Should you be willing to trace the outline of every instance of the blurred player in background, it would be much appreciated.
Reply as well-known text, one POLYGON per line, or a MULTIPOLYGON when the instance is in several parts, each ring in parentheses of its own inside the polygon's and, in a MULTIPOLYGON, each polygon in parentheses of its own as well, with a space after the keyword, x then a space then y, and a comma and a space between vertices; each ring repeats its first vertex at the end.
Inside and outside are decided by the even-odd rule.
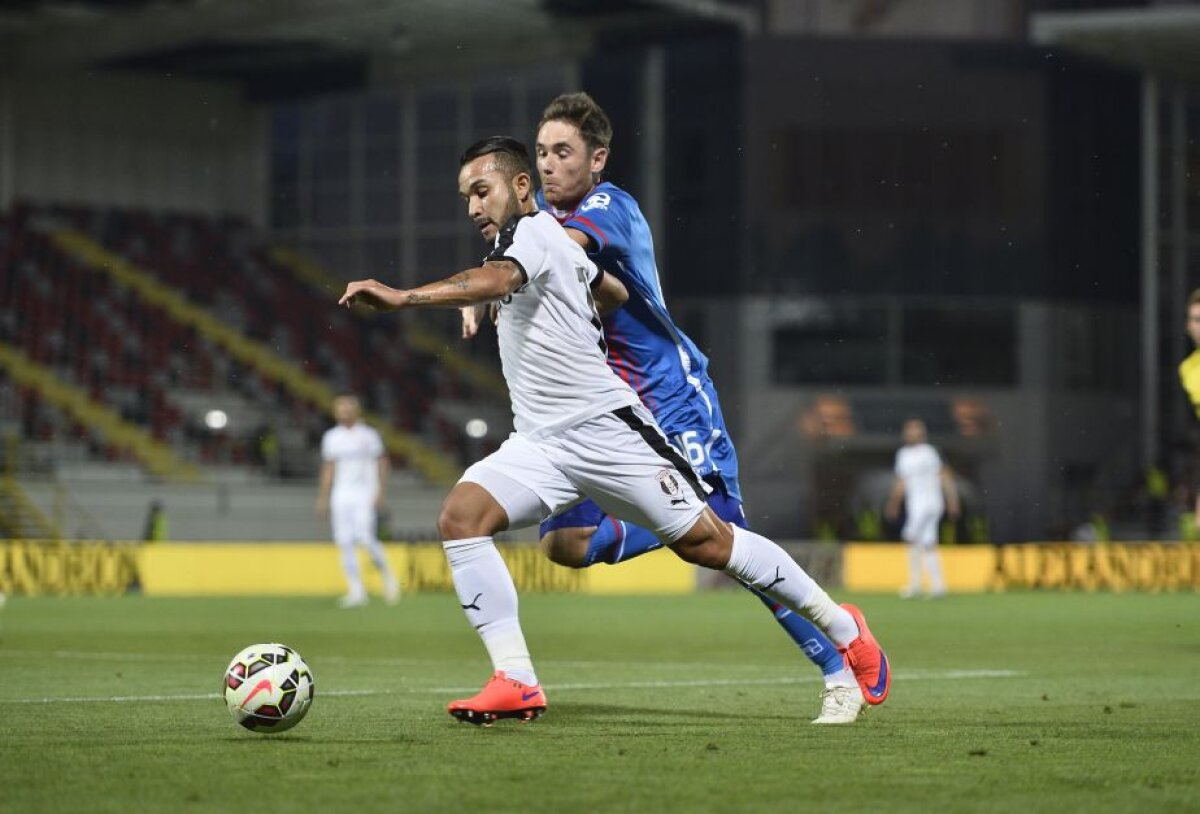
POLYGON ((338 601, 342 608, 364 606, 368 600, 358 561, 357 545, 366 548, 383 581, 385 600, 392 605, 400 598, 400 587, 387 562, 385 553, 377 537, 377 513, 383 503, 389 469, 389 463, 379 432, 361 421, 361 408, 358 399, 351 395, 340 395, 333 401, 332 412, 337 425, 324 432, 321 448, 322 462, 316 508, 319 516, 329 515, 334 540, 339 550, 342 567, 348 584, 347 594, 338 601))
POLYGON ((887 518, 893 521, 897 519, 902 498, 905 506, 905 521, 901 534, 909 546, 910 579, 907 587, 901 591, 901 597, 910 598, 921 593, 923 568, 929 578, 929 597, 942 597, 946 592, 938 550, 939 524, 944 513, 956 519, 960 511, 959 499, 952 472, 944 466, 936 449, 928 443, 926 426, 921 419, 911 418, 904 423, 902 433, 904 444, 897 453, 895 463, 895 480, 885 508, 887 518))
MULTIPOLYGON (((539 203, 552 214, 596 264, 622 281, 630 295, 623 307, 602 318, 609 365, 636 393, 653 414, 668 437, 711 488, 707 502, 722 520, 746 527, 739 484, 737 456, 723 418, 715 386, 707 372, 708 359, 671 319, 662 294, 651 232, 635 198, 612 183, 601 180, 609 153, 613 127, 603 109, 586 93, 570 93, 553 99, 544 111, 537 132, 536 161, 542 185, 539 203)), ((594 501, 587 500, 541 524, 542 543, 550 558, 559 564, 579 568, 628 560, 662 546, 654 532, 606 515, 594 501)), ((792 639, 825 676, 822 711, 814 723, 853 723, 865 702, 853 676, 836 647, 813 624, 751 587, 792 639)))
MULTIPOLYGON (((1190 295, 1187 302, 1186 321, 1186 331, 1194 347, 1194 351, 1178 365, 1178 372, 1183 389, 1187 396, 1194 414, 1200 419, 1200 289, 1196 289, 1190 295)), ((1198 431, 1197 425, 1194 421, 1189 423, 1187 435, 1188 458, 1187 473, 1185 479, 1193 493, 1190 497, 1194 500, 1195 523, 1200 527, 1200 491, 1197 487, 1200 479, 1200 443, 1197 439, 1198 431)))
POLYGON ((768 539, 721 520, 707 503, 708 487, 665 436, 634 390, 611 369, 595 300, 620 301, 629 296, 622 282, 596 266, 548 213, 537 211, 528 150, 514 138, 492 137, 470 147, 460 160, 459 189, 474 223, 495 248, 481 266, 412 290, 396 290, 372 280, 351 282, 339 302, 392 310, 407 307, 457 307, 501 301, 497 325, 503 372, 511 394, 515 431, 495 452, 470 467, 446 499, 438 522, 459 601, 489 651, 495 673, 475 697, 451 702, 447 710, 459 720, 485 725, 499 717, 532 718, 547 707, 519 623, 517 594, 509 571, 492 541, 498 531, 536 524, 589 496, 612 513, 649 528, 684 561, 717 570, 755 586, 791 610, 808 615, 845 654, 863 693, 875 704, 885 701, 892 676, 886 659, 857 607, 837 605, 785 551, 768 539))

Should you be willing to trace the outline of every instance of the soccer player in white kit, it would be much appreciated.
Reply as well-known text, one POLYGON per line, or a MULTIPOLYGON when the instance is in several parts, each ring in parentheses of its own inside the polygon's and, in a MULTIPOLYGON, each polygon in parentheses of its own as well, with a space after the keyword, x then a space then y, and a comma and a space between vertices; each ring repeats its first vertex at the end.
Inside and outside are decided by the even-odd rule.
POLYGON ((412 290, 396 290, 371 279, 349 283, 338 304, 364 304, 383 311, 414 307, 456 307, 500 301, 497 326, 503 373, 511 394, 515 431, 498 450, 469 468, 444 502, 438 525, 460 604, 482 639, 493 663, 494 675, 477 696, 451 702, 447 711, 460 720, 485 725, 503 716, 530 720, 547 708, 519 623, 517 594, 510 574, 492 539, 501 530, 531 526, 588 496, 608 513, 654 531, 684 561, 723 571, 755 586, 790 609, 814 621, 845 654, 866 697, 880 704, 887 696, 892 671, 858 608, 837 605, 782 548, 764 537, 721 521, 705 501, 706 487, 684 458, 671 446, 634 391, 609 367, 596 301, 617 302, 629 295, 620 282, 597 268, 550 214, 538 211, 532 183, 532 167, 527 148, 518 140, 497 136, 475 143, 461 157, 458 184, 470 218, 495 248, 481 266, 412 290))
POLYGON ((332 411, 337 424, 325 432, 321 447, 322 463, 317 502, 318 516, 329 515, 334 538, 348 586, 347 594, 338 601, 342 608, 364 606, 368 600, 358 563, 357 545, 366 548, 383 581, 385 600, 392 605, 400 598, 400 586, 388 564, 376 532, 377 511, 382 504, 389 466, 385 448, 378 432, 361 421, 361 409, 358 399, 351 395, 341 395, 334 399, 332 411))
POLYGON ((898 515, 900 502, 904 498, 905 520, 901 535, 909 545, 910 580, 907 587, 900 592, 903 597, 909 598, 921 592, 923 567, 929 578, 929 597, 940 597, 946 593, 938 549, 938 529, 943 512, 957 518, 960 509, 957 490, 950 470, 944 466, 936 449, 927 442, 927 430, 923 421, 914 418, 906 421, 902 430, 904 446, 897 452, 894 469, 896 477, 884 514, 893 521, 898 515))

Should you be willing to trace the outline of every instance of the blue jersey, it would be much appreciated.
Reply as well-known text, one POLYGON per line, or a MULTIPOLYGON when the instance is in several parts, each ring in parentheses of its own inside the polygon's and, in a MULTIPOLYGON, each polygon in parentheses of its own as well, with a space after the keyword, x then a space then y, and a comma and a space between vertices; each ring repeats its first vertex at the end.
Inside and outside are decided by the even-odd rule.
POLYGON ((588 255, 597 265, 616 276, 630 291, 628 303, 602 319, 610 367, 634 389, 668 436, 701 475, 710 480, 720 479, 723 490, 737 502, 741 500, 736 453, 729 438, 715 390, 707 371, 708 359, 687 335, 674 324, 662 295, 650 229, 634 198, 616 185, 606 182, 597 185, 571 214, 555 212, 538 192, 538 203, 556 216, 564 227, 576 229, 588 235, 595 243, 588 255))

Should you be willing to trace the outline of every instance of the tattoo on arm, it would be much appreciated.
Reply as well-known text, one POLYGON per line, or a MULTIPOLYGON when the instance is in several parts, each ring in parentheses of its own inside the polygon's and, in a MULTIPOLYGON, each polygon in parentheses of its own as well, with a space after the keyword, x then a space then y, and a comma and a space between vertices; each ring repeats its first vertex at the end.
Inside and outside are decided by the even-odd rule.
POLYGON ((429 302, 432 298, 427 294, 423 294, 415 292, 407 294, 406 303, 411 304, 417 304, 429 302))
POLYGON ((458 273, 450 278, 446 281, 451 284, 456 288, 460 290, 466 290, 470 284, 471 274, 469 270, 458 273))

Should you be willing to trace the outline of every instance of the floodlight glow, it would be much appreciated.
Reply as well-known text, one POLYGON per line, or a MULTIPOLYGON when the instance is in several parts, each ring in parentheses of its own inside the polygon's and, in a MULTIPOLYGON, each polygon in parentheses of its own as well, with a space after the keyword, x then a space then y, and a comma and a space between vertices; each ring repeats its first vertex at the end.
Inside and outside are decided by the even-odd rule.
POLYGON ((209 429, 218 430, 225 428, 228 423, 228 416, 225 411, 218 409, 213 409, 206 413, 204 419, 205 424, 209 429))
POLYGON ((485 437, 488 431, 488 425, 483 419, 475 418, 468 421, 465 426, 465 430, 468 436, 475 439, 479 439, 485 437))

